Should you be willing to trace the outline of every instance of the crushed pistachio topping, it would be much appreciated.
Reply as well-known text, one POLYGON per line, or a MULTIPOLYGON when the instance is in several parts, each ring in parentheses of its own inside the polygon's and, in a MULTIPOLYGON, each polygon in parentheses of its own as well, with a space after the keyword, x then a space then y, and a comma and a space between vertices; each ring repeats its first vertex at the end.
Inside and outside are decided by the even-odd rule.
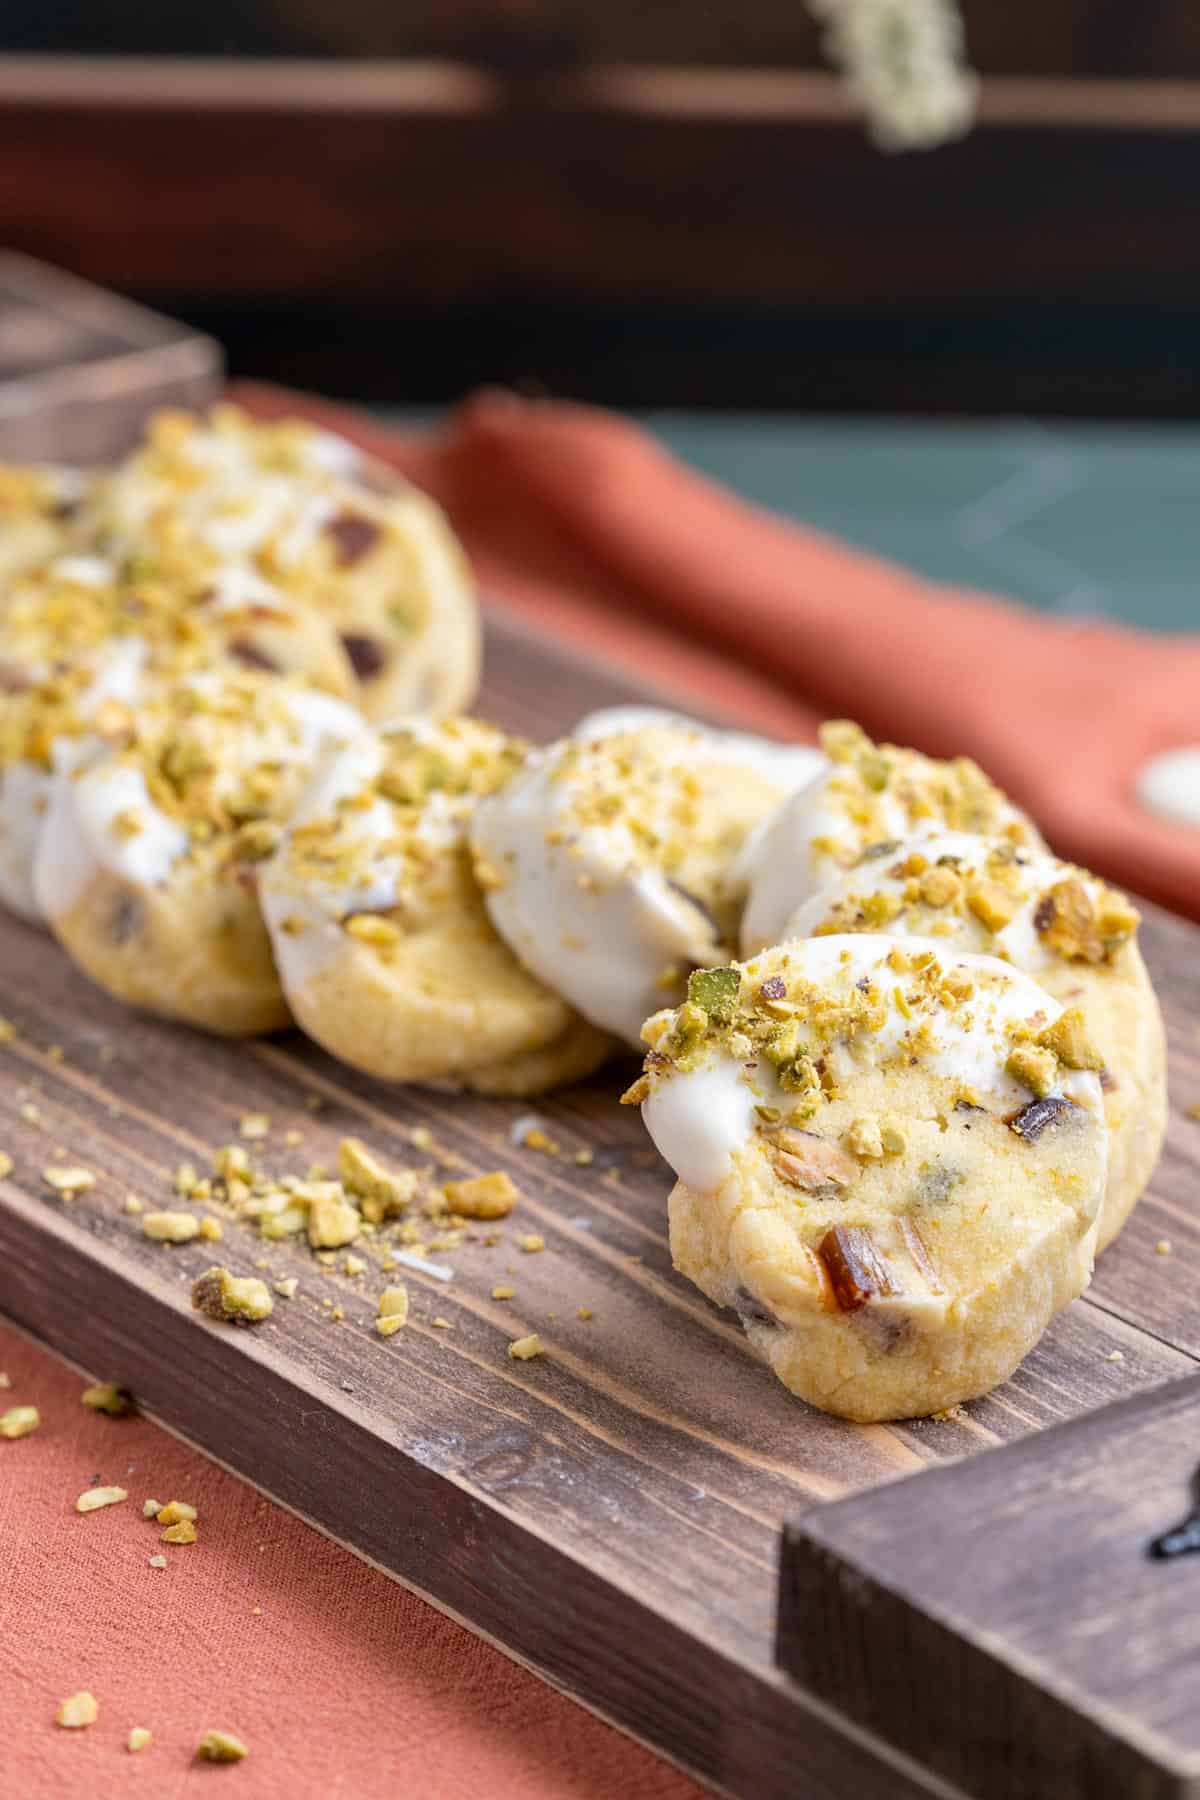
POLYGON ((397 1284, 384 1289, 377 1303, 376 1332, 383 1336, 391 1336, 407 1323, 409 1313, 409 1297, 407 1289, 402 1285, 397 1284))
POLYGON ((125 1501, 128 1497, 127 1490, 118 1486, 102 1486, 82 1492, 75 1501, 75 1509, 78 1513, 85 1514, 125 1501))
POLYGON ((81 1404, 90 1410, 116 1417, 129 1414, 133 1409, 132 1397, 127 1390, 114 1383, 104 1383, 88 1386, 81 1394, 81 1404))
POLYGON ((227 1268, 214 1266, 197 1279, 192 1288, 192 1306, 213 1319, 244 1325, 256 1323, 268 1318, 273 1310, 273 1301, 265 1282, 255 1277, 235 1278, 227 1268))
POLYGON ((39 1410, 35 1406, 26 1405, 10 1408, 0 1415, 0 1438, 14 1440, 28 1436, 39 1428, 41 1422, 39 1410))
POLYGON ((544 1239, 539 1234, 526 1234, 517 1240, 519 1251, 528 1254, 534 1254, 544 1251, 545 1247, 544 1239))
POLYGON ((508 1354, 510 1358, 517 1360, 529 1360, 543 1354, 543 1347, 539 1337, 535 1332, 509 1343, 508 1354))
POLYGON ((132 1727, 127 1738, 127 1748, 130 1753, 139 1753, 148 1747, 152 1740, 152 1734, 149 1729, 142 1727, 132 1727))
POLYGON ((61 1702, 56 1715, 56 1722, 60 1727, 68 1729, 80 1729, 89 1727, 98 1719, 100 1710, 99 1703, 93 1694, 86 1690, 82 1690, 71 1695, 61 1702))
POLYGON ((0 1150, 0 1180, 6 1179, 13 1171, 14 1165, 13 1158, 6 1153, 0 1150))
POLYGON ((376 1224, 409 1208, 416 1197, 419 1181, 415 1171, 390 1169, 357 1138, 343 1138, 338 1147, 338 1171, 345 1189, 357 1199, 364 1219, 376 1224))
POLYGON ((42 1171, 43 1181, 66 1199, 72 1199, 95 1186, 96 1178, 93 1172, 85 1168, 76 1166, 49 1166, 42 1171))
POLYGON ((192 1504, 177 1500, 172 1500, 158 1510, 155 1516, 158 1523, 167 1526, 175 1525, 183 1521, 194 1522, 198 1519, 198 1509, 192 1504))
POLYGON ((181 1244, 189 1242, 199 1235, 200 1221, 193 1214, 175 1211, 157 1211, 142 1214, 141 1228, 144 1235, 158 1242, 181 1244))
POLYGON ((208 1729, 202 1736, 197 1745, 195 1755, 198 1760, 220 1763, 232 1763, 242 1761, 249 1753, 247 1746, 232 1733, 219 1729, 208 1729))
POLYGON ((170 1526, 161 1533, 161 1541, 178 1546, 184 1546, 196 1543, 198 1534, 195 1523, 188 1519, 183 1519, 170 1526))
POLYGON ((443 1192, 450 1211, 464 1217, 487 1220, 504 1217, 514 1209, 520 1197, 520 1191, 504 1171, 495 1172, 460 1181, 445 1184, 443 1192))

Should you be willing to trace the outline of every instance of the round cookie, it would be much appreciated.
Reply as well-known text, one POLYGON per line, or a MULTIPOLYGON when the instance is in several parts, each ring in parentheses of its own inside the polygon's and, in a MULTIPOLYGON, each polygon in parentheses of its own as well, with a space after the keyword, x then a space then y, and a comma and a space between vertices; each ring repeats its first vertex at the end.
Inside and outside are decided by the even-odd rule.
POLYGON ((572 736, 532 755, 521 774, 478 807, 471 830, 477 871, 494 925, 523 963, 596 1025, 636 1045, 645 1016, 683 994, 689 968, 708 965, 732 949, 742 898, 731 871, 748 835, 789 790, 791 752, 782 748, 773 767, 768 744, 753 739, 753 759, 721 733, 684 723, 648 726, 584 739, 572 736))
POLYGON ((94 555, 61 556, 35 575, 16 580, 0 604, 0 683, 7 697, 0 715, 0 903, 34 922, 41 917, 33 890, 34 859, 54 771, 74 768, 129 725, 128 709, 148 699, 169 680, 224 663, 291 673, 332 692, 348 692, 354 685, 339 643, 327 620, 284 596, 249 571, 228 571, 197 593, 157 582, 121 582, 113 565, 94 555))
POLYGON ((85 973, 114 996, 152 1012, 228 1036, 251 1035, 280 1027, 289 1017, 256 898, 256 866, 277 846, 284 820, 320 753, 362 729, 360 715, 337 699, 273 677, 213 670, 178 682, 127 722, 121 741, 70 774, 56 774, 34 868, 35 898, 55 934, 85 973))
POLYGON ((739 871, 748 893, 740 930, 743 955, 780 941, 788 919, 799 904, 834 881, 874 846, 950 830, 1008 835, 1017 843, 1041 842, 1032 824, 969 758, 938 762, 910 749, 873 744, 858 726, 842 721, 824 725, 819 736, 831 766, 785 804, 749 847, 739 871))
POLYGON ((519 963, 493 929, 473 872, 465 835, 478 801, 509 779, 522 762, 524 746, 476 720, 457 718, 435 723, 417 720, 363 733, 324 765, 299 804, 284 844, 262 871, 259 891, 280 974, 295 1016, 308 1034, 339 1058, 382 1079, 465 1087, 484 1093, 533 1094, 593 1071, 612 1046, 519 963))
POLYGON ((1103 1250, 1119 1232, 1149 1179, 1161 1149, 1167 1120, 1166 1045, 1160 1009, 1136 940, 1138 914, 1126 899, 1100 880, 1038 848, 964 834, 945 834, 902 845, 882 856, 869 855, 834 886, 806 901, 791 917, 783 934, 786 939, 858 931, 931 937, 950 947, 997 956, 1030 974, 1077 1019, 1078 1049, 1101 1073, 1110 1138, 1107 1187, 1097 1244, 1103 1250))
POLYGON ((647 1072, 625 1098, 641 1101, 649 1133, 679 1177, 668 1207, 675 1265, 716 1302, 737 1310, 753 1346, 790 1390, 827 1411, 863 1421, 925 1415, 986 1392, 1013 1372, 1056 1312, 1087 1287, 1105 1181, 1107 1138, 1098 1076, 1056 1060, 1056 1075, 1040 1098, 1021 1080, 1022 1053, 1052 1046, 1063 1010, 1028 976, 998 961, 917 939, 900 942, 866 934, 784 943, 741 965, 694 974, 686 1005, 647 1022, 647 1072))
POLYGON ((376 719, 409 710, 438 715, 468 704, 478 682, 479 629, 470 570, 449 525, 434 502, 336 436, 298 422, 257 424, 234 407, 216 407, 208 419, 167 412, 152 419, 146 443, 101 483, 89 512, 96 541, 140 568, 167 575, 246 566, 324 614, 337 632, 357 680, 359 705, 376 719))

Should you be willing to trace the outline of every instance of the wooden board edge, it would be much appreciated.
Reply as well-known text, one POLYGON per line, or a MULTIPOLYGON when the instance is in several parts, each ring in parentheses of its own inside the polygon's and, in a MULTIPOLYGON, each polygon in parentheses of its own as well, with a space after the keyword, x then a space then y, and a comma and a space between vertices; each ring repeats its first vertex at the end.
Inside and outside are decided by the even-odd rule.
POLYGON ((0 1309, 19 1327, 80 1368, 131 1387, 148 1414, 208 1455, 276 1500, 597 1713, 707 1783, 736 1796, 781 1800, 795 1796, 793 1769, 807 1770, 814 1800, 854 1800, 885 1780, 889 1800, 962 1800, 958 1788, 933 1776, 815 1696, 698 1639, 545 1539, 460 1475, 434 1470, 373 1430, 353 1399, 324 1382, 307 1388, 290 1378, 282 1361, 251 1334, 209 1324, 191 1310, 186 1293, 162 1278, 141 1286, 131 1307, 129 1286, 114 1254, 86 1231, 9 1187, 0 1206, 0 1309))
MULTIPOLYGON (((1071 1458, 1074 1440, 1102 1432, 1113 1438, 1126 1423, 1198 1408, 1200 1374, 1189 1374, 957 1463, 939 1465, 891 1484, 814 1509, 783 1527, 779 1573, 776 1658, 781 1669, 926 1766, 986 1800, 1194 1800, 1200 1792, 1194 1759, 1178 1759, 1160 1738, 1117 1713, 1093 1714, 1067 1679, 1047 1678, 1044 1664, 1026 1659, 987 1629, 886 1578, 862 1550, 862 1527, 886 1534, 890 1511, 899 1501, 933 1519, 965 1504, 961 1484, 968 1467, 1003 1493, 1015 1467, 1071 1458), (941 1695, 958 1722, 954 1731, 932 1732, 927 1710, 913 1703, 914 1694, 941 1695)), ((1020 1578, 1035 1581, 1041 1572, 1031 1563, 1020 1578)))

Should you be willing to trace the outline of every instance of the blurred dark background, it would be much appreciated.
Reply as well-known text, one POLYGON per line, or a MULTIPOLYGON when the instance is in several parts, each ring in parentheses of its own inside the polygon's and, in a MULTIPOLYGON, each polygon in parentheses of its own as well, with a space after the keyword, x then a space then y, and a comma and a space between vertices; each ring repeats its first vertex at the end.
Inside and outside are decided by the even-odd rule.
POLYGON ((984 78, 981 118, 968 138, 933 151, 886 156, 874 147, 821 52, 817 28, 800 0, 304 0, 182 0, 157 8, 127 0, 6 0, 0 12, 0 240, 159 306, 223 339, 233 369, 382 403, 438 403, 488 380, 630 404, 816 411, 1192 418, 1199 410, 1200 6, 1177 0, 965 0, 969 55, 984 78))

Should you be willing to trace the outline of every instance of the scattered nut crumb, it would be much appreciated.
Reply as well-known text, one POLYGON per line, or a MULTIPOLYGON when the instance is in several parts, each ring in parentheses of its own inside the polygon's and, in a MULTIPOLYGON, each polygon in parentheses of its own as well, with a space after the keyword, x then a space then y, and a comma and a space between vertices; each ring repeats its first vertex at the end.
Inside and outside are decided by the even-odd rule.
POLYGON ((504 1171, 495 1172, 445 1184, 442 1190, 449 1210, 455 1215, 488 1220, 507 1216, 516 1205, 520 1197, 520 1191, 504 1171))
POLYGON ((510 1285, 498 1285, 493 1287, 492 1292, 492 1299, 501 1301, 512 1299, 515 1294, 515 1288, 510 1285))
POLYGON ((177 1500, 172 1500, 159 1509, 156 1515, 157 1522, 165 1526, 169 1526, 184 1521, 195 1522, 198 1516, 197 1508, 189 1503, 177 1500))
POLYGON ((239 1135, 248 1140, 254 1141, 267 1138, 270 1130, 270 1116, 264 1113, 254 1112, 242 1115, 238 1124, 239 1135))
POLYGON ((214 1266, 202 1274, 193 1284, 191 1292, 193 1307, 211 1318, 241 1325, 256 1323, 268 1317, 273 1310, 273 1302, 265 1282, 255 1277, 235 1278, 226 1267, 214 1266))
POLYGON ((7 1017, 0 1017, 0 1044, 6 1044, 11 1042, 18 1036, 16 1027, 7 1017))
POLYGON ((152 1240, 168 1243, 186 1243, 198 1236, 200 1231, 200 1221, 191 1213, 164 1211, 155 1211, 143 1214, 141 1226, 143 1234, 152 1240))
POLYGON ((512 1342, 508 1346, 508 1354, 510 1358, 521 1360, 528 1360, 543 1354, 543 1347, 537 1334, 533 1333, 512 1342))
POLYGON ((4 1180, 12 1173, 14 1165, 12 1157, 0 1150, 0 1180, 4 1180))
POLYGON ((67 1199, 71 1199, 95 1186, 96 1180, 94 1173, 84 1167, 51 1165, 42 1170, 42 1178, 48 1185, 67 1199))
POLYGON ((594 1160, 594 1151, 590 1148, 584 1147, 577 1150, 574 1154, 574 1161, 577 1166, 583 1167, 590 1166, 594 1160))
POLYGON ((338 1171, 346 1190, 359 1199, 363 1218, 377 1224, 392 1215, 403 1212, 413 1203, 420 1182, 414 1170, 391 1170, 372 1153, 361 1140, 349 1137, 341 1139, 338 1152, 338 1171))
POLYGON ((343 1271, 347 1276, 356 1277, 366 1273, 369 1266, 366 1259, 352 1253, 345 1257, 342 1265, 343 1271))
POLYGON ((78 1513, 85 1514, 105 1507, 123 1502, 128 1498, 127 1490, 117 1486, 105 1486, 91 1489, 80 1494, 75 1503, 75 1509, 78 1513))
POLYGON ((20 1116, 24 1122, 35 1128, 40 1128, 42 1124, 42 1116, 39 1108, 31 1102, 26 1102, 20 1106, 20 1116))
POLYGON ((161 1535, 161 1541, 175 1545, 188 1545, 197 1542, 197 1532, 195 1524, 190 1520, 185 1518, 163 1531, 161 1535))
POLYGON ((310 1197, 307 1224, 308 1241, 313 1248, 338 1249, 358 1239, 361 1227, 360 1214, 342 1196, 340 1183, 328 1183, 328 1192, 315 1193, 310 1197))
POLYGON ((582 1321, 590 1321, 594 1316, 593 1311, 590 1307, 584 1306, 580 1306, 577 1310, 577 1317, 582 1321))
POLYGON ((283 1140, 286 1147, 292 1148, 300 1146, 303 1142, 303 1134, 298 1130, 294 1128, 285 1131, 283 1140))
POLYGON ((433 1150, 434 1138, 432 1131, 427 1126, 417 1126, 410 1129, 410 1142, 417 1148, 427 1152, 433 1150))
POLYGON ((249 1753, 247 1746, 232 1733, 217 1729, 206 1730, 198 1743, 195 1753, 196 1759, 217 1763, 232 1763, 242 1761, 249 1753))
POLYGON ((157 1518, 158 1513, 162 1510, 162 1503, 152 1498, 147 1498, 143 1503, 143 1516, 146 1518, 157 1518))
POLYGON ((159 1553, 148 1557, 148 1565, 157 1570, 162 1570, 168 1567, 168 1559, 159 1553))
POLYGON ((130 1730, 127 1740, 127 1748, 132 1753, 137 1753, 148 1747, 152 1740, 152 1734, 149 1729, 142 1727, 135 1727, 130 1730))
POLYGON ((431 1325, 436 1328, 449 1330, 454 1328, 452 1322, 444 1317, 440 1316, 436 1316, 431 1321, 431 1325))
POLYGON ((1120 1362, 1124 1360, 1123 1352, 1118 1349, 1112 1351, 1107 1355, 1106 1360, 1111 1363, 1120 1362))
POLYGON ((133 1194, 127 1194, 124 1203, 124 1210, 127 1214, 136 1216, 142 1214, 144 1209, 143 1204, 139 1197, 133 1194))
POLYGON ((37 1430, 41 1423, 39 1410, 35 1407, 26 1405, 10 1408, 0 1416, 0 1438, 12 1440, 22 1438, 37 1430))
POLYGON ((63 1700, 56 1715, 56 1723, 61 1727, 71 1729, 85 1728, 94 1724, 99 1715, 99 1703, 91 1693, 85 1690, 75 1693, 63 1700))
POLYGON ((518 1248, 525 1253, 538 1253, 545 1249, 544 1239, 540 1235, 534 1234, 526 1234, 517 1240, 518 1248))
POLYGON ((1170 1240, 1164 1239, 1159 1239, 1155 1245, 1155 1254, 1162 1256, 1170 1256, 1173 1252, 1173 1246, 1170 1240))
POLYGON ((223 1226, 220 1220, 213 1216, 207 1215, 200 1219, 198 1234, 203 1241, 216 1241, 223 1238, 223 1226))
POLYGON ((289 1277, 276 1280, 273 1285, 276 1293, 290 1300, 294 1298, 298 1290, 299 1284, 297 1277, 289 1277))
POLYGON ((133 1410, 133 1401, 129 1391, 114 1383, 101 1383, 88 1386, 81 1394, 81 1404, 90 1410, 107 1414, 114 1417, 126 1415, 133 1410))

